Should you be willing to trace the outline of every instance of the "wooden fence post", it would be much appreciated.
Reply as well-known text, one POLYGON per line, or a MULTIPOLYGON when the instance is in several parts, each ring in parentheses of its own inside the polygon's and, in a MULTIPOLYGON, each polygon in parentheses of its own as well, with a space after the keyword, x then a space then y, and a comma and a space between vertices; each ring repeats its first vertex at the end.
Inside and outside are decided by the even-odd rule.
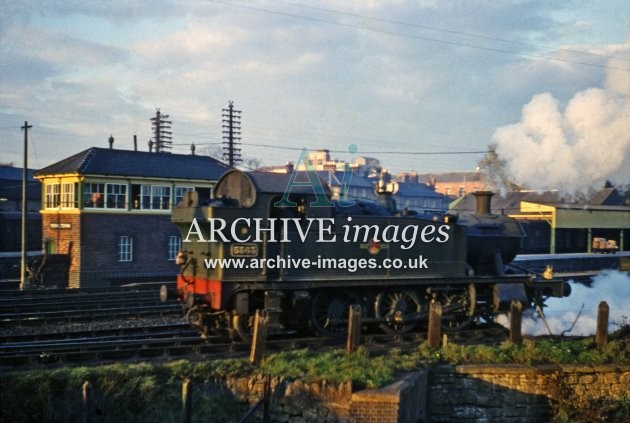
POLYGON ((429 317, 428 330, 427 341, 430 348, 439 348, 441 341, 441 329, 442 307, 441 303, 433 301, 431 301, 429 311, 429 317))
POLYGON ((349 308, 348 333, 347 342, 347 352, 352 353, 356 351, 360 343, 361 329, 361 305, 350 305, 349 308))
POLYGON ((255 315, 254 326, 250 356, 250 362, 255 365, 259 365, 265 353, 267 333, 268 315, 267 310, 257 310, 255 315))
POLYGON ((513 300, 510 305, 510 327, 509 338, 511 343, 519 345, 522 343, 522 310, 523 306, 521 302, 517 300, 513 300))
POLYGON ((597 320, 596 335, 596 342, 597 348, 602 348, 607 343, 608 337, 609 305, 604 301, 600 301, 598 308, 597 320))
POLYGON ((182 423, 190 423, 192 420, 192 384, 190 378, 186 377, 182 383, 182 423))
POLYGON ((82 406, 81 423, 89 423, 93 421, 94 412, 93 395, 93 391, 91 383, 89 381, 85 381, 82 386, 82 406))

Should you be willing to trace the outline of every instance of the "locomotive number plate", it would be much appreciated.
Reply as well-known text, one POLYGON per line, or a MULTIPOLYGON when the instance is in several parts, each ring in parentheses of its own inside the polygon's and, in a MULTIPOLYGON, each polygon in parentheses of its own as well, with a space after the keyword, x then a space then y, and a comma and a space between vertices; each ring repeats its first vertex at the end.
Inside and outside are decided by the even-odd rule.
POLYGON ((259 252, 257 244, 236 244, 230 246, 230 255, 234 257, 257 257, 259 252))

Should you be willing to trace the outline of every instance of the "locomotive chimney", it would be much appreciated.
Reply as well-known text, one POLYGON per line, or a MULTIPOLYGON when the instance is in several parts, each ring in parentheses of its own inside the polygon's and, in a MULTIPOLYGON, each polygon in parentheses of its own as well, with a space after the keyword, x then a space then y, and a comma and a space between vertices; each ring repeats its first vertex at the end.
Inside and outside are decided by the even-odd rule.
POLYGON ((487 216, 492 215, 491 208, 491 198, 494 194, 490 191, 477 191, 472 194, 476 196, 476 207, 475 214, 483 216, 487 216))

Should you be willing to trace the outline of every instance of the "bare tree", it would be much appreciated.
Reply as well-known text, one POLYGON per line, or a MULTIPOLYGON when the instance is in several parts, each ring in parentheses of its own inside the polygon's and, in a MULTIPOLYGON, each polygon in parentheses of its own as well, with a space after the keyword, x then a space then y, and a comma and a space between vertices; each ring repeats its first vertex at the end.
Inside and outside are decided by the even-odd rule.
MULTIPOLYGON (((240 166, 248 170, 254 170, 262 166, 262 163, 260 159, 253 157, 244 156, 241 160, 240 166)), ((223 161, 224 157, 224 147, 207 147, 202 150, 202 154, 209 156, 219 161, 223 161)))
POLYGON ((506 160, 500 158, 496 150, 496 145, 490 145, 486 154, 478 163, 479 168, 485 185, 492 190, 499 190, 503 192, 508 191, 519 191, 526 188, 524 186, 515 182, 509 172, 506 160))

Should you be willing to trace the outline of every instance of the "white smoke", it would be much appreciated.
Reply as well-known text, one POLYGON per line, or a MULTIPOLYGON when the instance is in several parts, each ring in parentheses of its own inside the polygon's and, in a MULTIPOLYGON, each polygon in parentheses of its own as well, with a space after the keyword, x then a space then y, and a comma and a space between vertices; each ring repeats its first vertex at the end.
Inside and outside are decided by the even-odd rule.
MULTIPOLYGON (((610 270, 602 272, 593 278, 593 282, 590 287, 577 283, 571 283, 572 292, 568 298, 549 298, 543 311, 547 325, 535 310, 528 310, 523 313, 522 326, 522 334, 534 336, 551 334, 558 335, 562 334, 576 336, 588 336, 595 335, 598 305, 602 301, 606 301, 609 307, 609 333, 619 329, 620 325, 630 324, 630 273, 610 270), (569 331, 574 323, 573 329, 569 331)), ((507 316, 503 314, 497 317, 497 322, 509 328, 509 321, 507 316)))
POLYGON ((602 188, 607 180, 620 187, 630 183, 630 80, 627 62, 610 61, 605 88, 589 88, 574 95, 563 110, 558 101, 549 93, 535 95, 529 103, 523 107, 521 122, 497 128, 493 135, 493 143, 500 158, 506 160, 510 174, 516 182, 537 190, 550 190, 557 189, 566 194, 587 193, 592 190, 602 188))

